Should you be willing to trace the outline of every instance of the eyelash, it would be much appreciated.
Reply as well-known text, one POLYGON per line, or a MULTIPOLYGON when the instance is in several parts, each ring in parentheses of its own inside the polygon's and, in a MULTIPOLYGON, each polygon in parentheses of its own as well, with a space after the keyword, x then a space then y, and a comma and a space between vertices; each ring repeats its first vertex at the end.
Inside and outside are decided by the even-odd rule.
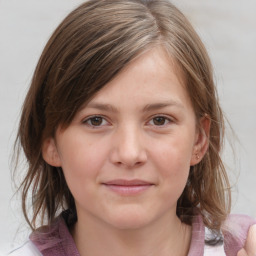
POLYGON ((173 122, 173 120, 169 117, 164 116, 166 115, 155 115, 157 116, 153 116, 148 123, 152 121, 154 122, 155 117, 156 118, 160 118, 164 119, 164 123, 163 125, 159 125, 153 124, 152 125, 160 128, 164 127, 169 124, 173 122))
POLYGON ((82 121, 82 123, 88 125, 90 127, 97 128, 102 126, 102 124, 98 125, 89 124, 90 121, 91 123, 93 119, 98 118, 102 119, 103 123, 104 121, 108 123, 108 120, 107 122, 105 117, 104 119, 104 117, 99 115, 96 115, 94 116, 89 117, 82 121))
MULTIPOLYGON (((109 123, 104 116, 98 115, 94 115, 96 116, 91 116, 82 121, 83 124, 85 124, 90 127, 95 128, 99 128, 106 125, 106 124, 93 125, 92 122, 92 120, 96 118, 100 118, 102 120, 103 124, 104 122, 109 123)), ((156 115, 152 117, 151 118, 147 123, 154 122, 154 119, 157 118, 163 118, 164 120, 164 124, 162 125, 151 124, 149 125, 161 128, 164 127, 169 124, 173 122, 173 120, 169 117, 164 116, 166 115, 156 115)))

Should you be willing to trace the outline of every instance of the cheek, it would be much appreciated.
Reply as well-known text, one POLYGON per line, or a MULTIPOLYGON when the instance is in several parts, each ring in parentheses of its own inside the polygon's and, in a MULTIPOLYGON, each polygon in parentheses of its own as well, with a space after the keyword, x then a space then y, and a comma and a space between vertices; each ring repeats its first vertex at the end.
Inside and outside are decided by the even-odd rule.
POLYGON ((82 187, 86 183, 88 183, 93 177, 93 181, 95 181, 101 169, 105 162, 107 155, 107 150, 103 143, 97 142, 91 143, 90 141, 83 137, 76 136, 71 139, 63 139, 60 148, 62 149, 59 153, 61 158, 62 168, 68 184, 71 186, 79 186, 79 183, 82 187))
POLYGON ((89 202, 90 206, 95 203, 90 199, 95 197, 94 196, 95 187, 98 183, 98 178, 105 162, 106 156, 106 151, 104 147, 97 147, 97 143, 92 144, 86 143, 82 143, 77 140, 75 144, 70 144, 70 147, 66 147, 61 153, 62 165, 63 172, 68 186, 72 194, 75 199, 76 205, 83 205, 83 202, 89 202))
POLYGON ((173 183, 176 183, 178 186, 178 183, 185 184, 187 179, 190 168, 190 155, 185 152, 181 153, 177 148, 173 148, 171 149, 170 149, 166 152, 162 152, 162 154, 159 154, 158 162, 159 168, 160 169, 162 170, 162 174, 163 178, 167 178, 169 180, 173 183))
POLYGON ((170 135, 170 139, 164 143, 154 144, 154 152, 151 153, 154 154, 154 162, 155 166, 160 173, 161 182, 165 183, 168 187, 173 189, 177 191, 177 194, 180 194, 183 190, 186 184, 189 173, 190 167, 190 162, 192 153, 193 145, 192 140, 187 137, 189 136, 184 136, 185 133, 182 134, 184 135, 172 137, 170 135))
POLYGON ((163 142, 161 142, 155 143, 153 149, 152 153, 157 162, 163 166, 166 166, 173 167, 169 169, 171 170, 175 173, 185 169, 185 170, 189 169, 190 165, 190 162, 193 150, 193 143, 191 139, 186 136, 185 137, 185 132, 183 135, 179 136, 169 136, 171 137, 163 142))

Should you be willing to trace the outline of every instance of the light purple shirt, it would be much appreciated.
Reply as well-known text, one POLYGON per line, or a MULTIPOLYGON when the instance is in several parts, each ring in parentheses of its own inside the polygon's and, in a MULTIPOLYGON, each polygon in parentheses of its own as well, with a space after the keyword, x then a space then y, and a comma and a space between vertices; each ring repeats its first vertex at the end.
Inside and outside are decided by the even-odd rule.
MULTIPOLYGON (((194 217, 192 225, 192 237, 188 256, 208 256, 215 255, 220 256, 224 255, 231 256, 236 256, 238 251, 243 247, 246 239, 249 228, 251 225, 256 224, 256 220, 244 215, 230 215, 226 222, 224 223, 223 227, 224 233, 223 231, 224 243, 221 245, 210 246, 205 244, 206 235, 205 230, 206 230, 201 216, 199 215, 194 217)), ((30 255, 57 256, 80 256, 69 230, 68 226, 75 222, 70 217, 69 211, 66 211, 60 216, 50 228, 41 228, 30 235, 30 242, 26 246, 38 251, 38 254, 29 254, 30 255)), ((23 247, 13 252, 10 256, 26 256, 29 255, 21 252, 27 249, 23 247)))

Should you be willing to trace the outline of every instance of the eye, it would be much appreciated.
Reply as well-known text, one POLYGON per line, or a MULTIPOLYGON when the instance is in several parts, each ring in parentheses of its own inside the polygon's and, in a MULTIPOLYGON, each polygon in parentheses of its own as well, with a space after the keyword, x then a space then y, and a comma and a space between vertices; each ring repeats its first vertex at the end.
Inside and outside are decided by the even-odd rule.
POLYGON ((98 127, 105 125, 109 124, 108 123, 103 117, 99 116, 92 116, 94 117, 87 118, 87 119, 83 121, 83 123, 89 125, 87 126, 98 127))
POLYGON ((150 126, 151 125, 158 126, 162 126, 166 125, 171 122, 171 119, 164 116, 157 116, 153 118, 149 121, 150 126))

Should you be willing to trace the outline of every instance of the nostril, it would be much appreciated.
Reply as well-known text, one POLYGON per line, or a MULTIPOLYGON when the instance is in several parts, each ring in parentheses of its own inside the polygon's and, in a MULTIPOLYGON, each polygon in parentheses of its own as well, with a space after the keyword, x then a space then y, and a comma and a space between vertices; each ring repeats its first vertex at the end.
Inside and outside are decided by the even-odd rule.
POLYGON ((119 161, 115 163, 117 164, 115 165, 122 166, 123 166, 130 169, 131 168, 138 167, 144 164, 142 163, 144 162, 137 161, 139 162, 133 162, 127 163, 129 162, 123 162, 119 161))

